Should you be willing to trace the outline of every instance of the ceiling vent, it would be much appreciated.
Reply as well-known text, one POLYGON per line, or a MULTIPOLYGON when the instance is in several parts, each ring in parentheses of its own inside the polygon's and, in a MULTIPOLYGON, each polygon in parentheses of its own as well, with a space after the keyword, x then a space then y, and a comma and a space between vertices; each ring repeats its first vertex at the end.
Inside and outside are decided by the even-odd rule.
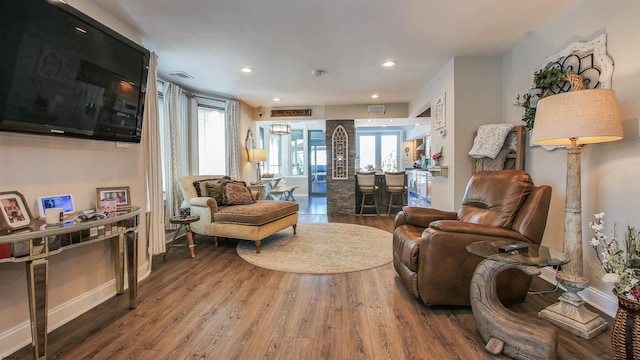
POLYGON ((372 105, 368 106, 368 114, 371 115, 384 115, 386 111, 385 110, 385 105, 372 105))
POLYGON ((177 77, 184 79, 193 79, 194 77, 187 73, 183 71, 175 71, 177 72, 173 72, 169 73, 170 76, 177 77))

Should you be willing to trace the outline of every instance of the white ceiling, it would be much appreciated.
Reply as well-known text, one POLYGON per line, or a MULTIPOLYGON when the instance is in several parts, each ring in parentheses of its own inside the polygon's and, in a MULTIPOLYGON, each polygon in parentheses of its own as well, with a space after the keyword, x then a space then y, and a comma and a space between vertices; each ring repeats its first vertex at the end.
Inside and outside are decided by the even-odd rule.
POLYGON ((500 55, 541 26, 568 10, 581 0, 236 0, 85 0, 103 9, 142 34, 144 46, 158 54, 160 76, 194 91, 237 98, 255 107, 404 103, 410 102, 438 71, 451 59, 458 56, 500 55), (178 70, 192 75, 194 79, 181 79, 167 75, 178 70), (386 59, 395 59, 399 63, 393 68, 381 68, 380 63, 386 59), (311 72, 316 69, 327 71, 324 76, 314 77, 311 72), (249 74, 239 72, 244 65, 256 70, 249 74), (373 92, 381 96, 377 99, 370 99, 373 92), (282 101, 275 103, 273 97, 280 97, 282 101))

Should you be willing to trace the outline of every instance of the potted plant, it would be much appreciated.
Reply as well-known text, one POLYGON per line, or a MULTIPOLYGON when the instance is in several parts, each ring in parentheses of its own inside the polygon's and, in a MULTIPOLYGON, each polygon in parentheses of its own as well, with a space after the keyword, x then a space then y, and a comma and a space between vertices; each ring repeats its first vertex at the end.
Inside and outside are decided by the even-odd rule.
POLYGON ((536 71, 534 74, 533 84, 535 87, 529 90, 529 92, 523 95, 517 95, 514 106, 524 108, 525 111, 522 118, 525 123, 526 130, 532 130, 534 125, 537 101, 539 99, 549 95, 550 90, 555 87, 559 87, 562 82, 567 80, 567 71, 560 68, 556 64, 550 63, 543 68, 536 71))

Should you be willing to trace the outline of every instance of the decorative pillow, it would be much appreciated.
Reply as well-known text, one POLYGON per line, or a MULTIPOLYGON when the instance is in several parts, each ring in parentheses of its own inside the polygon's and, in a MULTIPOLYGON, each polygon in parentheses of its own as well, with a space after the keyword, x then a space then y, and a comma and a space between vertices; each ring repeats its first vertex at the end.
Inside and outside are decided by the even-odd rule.
POLYGON ((251 204, 256 202, 253 198, 250 191, 246 186, 246 183, 239 181, 225 181, 222 183, 223 187, 223 199, 222 204, 227 205, 238 205, 251 204))
POLYGON ((216 200, 217 204, 222 205, 223 203, 223 184, 219 182, 211 181, 213 182, 207 182, 206 185, 208 196, 213 198, 216 200))
POLYGON ((206 196, 208 192, 207 193, 206 183, 214 181, 215 182, 220 182, 224 180, 228 180, 232 179, 228 176, 221 176, 223 177, 219 177, 197 180, 192 183, 196 191, 197 197, 199 197, 206 196))
POLYGON ((472 148, 468 154, 475 158, 488 157, 494 159, 503 147, 507 134, 513 129, 514 125, 512 124, 491 124, 489 125, 484 125, 480 126, 472 148))

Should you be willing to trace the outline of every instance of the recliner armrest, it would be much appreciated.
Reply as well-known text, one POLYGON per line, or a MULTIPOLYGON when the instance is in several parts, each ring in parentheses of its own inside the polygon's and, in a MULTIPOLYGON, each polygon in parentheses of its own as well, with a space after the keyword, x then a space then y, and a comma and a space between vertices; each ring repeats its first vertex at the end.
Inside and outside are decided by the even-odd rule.
POLYGON ((458 217, 456 212, 445 211, 429 208, 405 206, 396 216, 394 226, 394 228, 404 224, 407 224, 420 227, 427 228, 431 222, 439 220, 454 220, 458 217))
POLYGON ((429 227, 441 231, 449 233, 456 233, 471 234, 509 239, 531 243, 531 241, 521 234, 513 230, 504 228, 472 223, 456 220, 441 220, 430 223, 429 227))

